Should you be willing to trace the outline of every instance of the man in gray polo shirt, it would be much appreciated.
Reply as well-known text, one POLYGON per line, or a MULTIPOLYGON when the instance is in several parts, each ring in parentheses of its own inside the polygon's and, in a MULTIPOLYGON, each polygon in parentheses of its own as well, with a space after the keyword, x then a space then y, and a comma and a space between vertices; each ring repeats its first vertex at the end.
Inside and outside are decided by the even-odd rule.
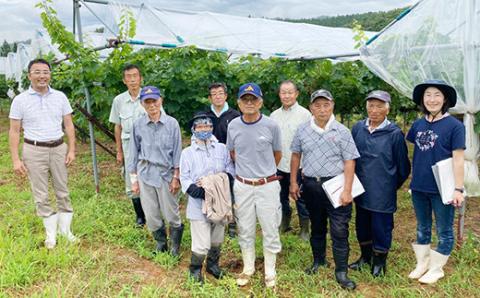
POLYGON ((12 103, 9 116, 10 121, 9 141, 14 173, 22 177, 28 175, 31 185, 32 192, 36 206, 36 214, 42 218, 46 233, 45 247, 52 250, 56 244, 57 225, 59 234, 63 235, 71 242, 76 240, 70 229, 73 214, 73 210, 67 186, 67 167, 75 160, 75 132, 72 117, 72 109, 65 94, 50 87, 51 71, 50 63, 42 59, 35 59, 28 64, 28 78, 31 84, 28 90, 15 97, 12 103), (50 205, 48 185, 51 176, 57 202, 58 212, 50 205), (24 140, 21 160, 19 155, 20 134, 23 127, 24 140), (65 133, 68 138, 68 147, 63 140, 64 133, 62 129, 62 122, 65 127, 65 133))
POLYGON ((309 214, 311 222, 311 236, 310 240, 314 261, 312 267, 307 269, 308 274, 316 273, 320 266, 326 266, 325 256, 327 225, 327 219, 329 220, 333 254, 335 265, 335 276, 338 283, 344 288, 353 290, 357 285, 347 277, 349 249, 348 237, 352 208, 352 196, 351 192, 355 168, 355 161, 359 155, 351 134, 347 128, 335 120, 333 113, 334 105, 333 97, 329 91, 321 89, 312 93, 309 107, 312 114, 311 120, 299 126, 292 141, 291 149, 292 153, 291 164, 290 195, 296 199, 300 196, 300 190, 296 178, 302 156, 303 172, 304 176, 302 197, 304 198, 309 214), (345 175, 344 189, 340 196, 343 205, 335 209, 322 188, 324 182, 342 173, 345 175))
POLYGON ((182 148, 180 127, 176 119, 161 111, 163 99, 159 90, 151 85, 143 88, 140 94, 140 101, 148 113, 134 122, 131 134, 130 150, 131 154, 128 164, 133 193, 140 193, 140 197, 146 217, 146 224, 157 242, 156 252, 167 252, 167 242, 165 222, 169 222, 171 247, 170 253, 174 256, 179 256, 179 252, 183 229, 179 212, 179 207, 177 193, 180 188, 179 177, 179 169, 181 152, 182 148))
POLYGON ((281 158, 281 134, 279 126, 271 119, 261 114, 260 109, 263 103, 261 88, 255 83, 247 83, 240 87, 238 95, 238 103, 243 115, 232 120, 228 126, 227 137, 227 149, 231 152, 232 158, 235 162, 237 175, 234 185, 234 192, 236 200, 234 205, 239 233, 239 244, 241 248, 244 267, 242 272, 237 280, 237 284, 241 286, 248 284, 255 270, 255 252, 256 218, 258 218, 263 234, 263 250, 265 262, 265 283, 267 287, 274 287, 276 275, 275 267, 276 255, 281 249, 280 237, 278 228, 281 220, 281 206, 279 198, 280 187, 276 173, 276 168, 281 158))
MULTIPOLYGON (((139 99, 142 80, 141 72, 139 67, 130 63, 123 68, 123 83, 127 86, 128 90, 120 94, 114 98, 110 114, 109 121, 115 124, 115 138, 117 154, 117 163, 123 165, 129 160, 130 152, 130 134, 133 124, 137 119, 145 114, 145 110, 141 104, 139 99)), ((133 205, 136 215, 136 224, 142 227, 145 223, 145 215, 143 211, 139 195, 132 192, 129 174, 124 166, 125 190, 128 198, 132 200, 133 205)))

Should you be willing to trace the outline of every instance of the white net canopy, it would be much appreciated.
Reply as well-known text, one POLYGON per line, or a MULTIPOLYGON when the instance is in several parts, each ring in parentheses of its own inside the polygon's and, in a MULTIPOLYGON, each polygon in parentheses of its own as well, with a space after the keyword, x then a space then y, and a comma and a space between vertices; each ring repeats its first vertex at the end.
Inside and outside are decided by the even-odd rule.
POLYGON ((457 105, 450 112, 463 115, 464 122, 467 132, 467 149, 465 153, 466 160, 465 185, 469 195, 480 196, 480 183, 478 175, 477 159, 480 147, 479 136, 474 133, 474 113, 480 111, 480 2, 475 0, 424 0, 419 2, 406 14, 369 41, 366 46, 361 49, 361 57, 365 64, 376 74, 406 96, 411 97, 412 92, 415 85, 427 79, 442 79, 456 88, 458 95, 457 105))
POLYGON ((180 47, 193 45, 201 49, 226 52, 239 55, 256 54, 262 58, 277 57, 296 59, 308 59, 322 57, 333 57, 348 55, 354 55, 358 56, 359 52, 355 48, 354 33, 351 29, 326 27, 308 24, 283 22, 269 19, 241 17, 208 12, 196 12, 180 11, 156 8, 147 5, 133 6, 112 2, 107 5, 104 21, 106 39, 118 36, 121 17, 127 10, 133 13, 137 25, 135 39, 141 44, 168 47, 180 47))

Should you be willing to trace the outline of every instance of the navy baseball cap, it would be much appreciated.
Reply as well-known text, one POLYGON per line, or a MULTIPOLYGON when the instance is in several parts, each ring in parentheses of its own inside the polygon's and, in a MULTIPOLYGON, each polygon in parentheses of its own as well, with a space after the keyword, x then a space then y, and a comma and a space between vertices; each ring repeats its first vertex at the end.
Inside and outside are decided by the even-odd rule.
POLYGON ((389 103, 391 102, 391 97, 389 93, 385 91, 379 90, 374 90, 369 93, 365 99, 366 100, 372 99, 376 99, 384 102, 389 103))
POLYGON ((443 94, 446 98, 450 107, 455 107, 457 100, 457 94, 455 88, 449 85, 443 80, 427 80, 423 83, 419 84, 415 87, 413 91, 413 95, 412 99, 417 105, 421 105, 423 98, 425 90, 429 87, 434 87, 439 89, 443 94))
POLYGON ((257 84, 253 83, 246 83, 239 88, 238 95, 238 99, 247 94, 250 94, 258 98, 263 98, 263 95, 261 89, 257 84))
POLYGON ((161 93, 159 89, 153 86, 147 86, 143 87, 140 93, 140 101, 143 101, 147 99, 153 99, 157 100, 162 97, 161 93))
POLYGON ((328 100, 333 101, 333 97, 331 93, 327 90, 323 89, 321 89, 314 91, 311 95, 310 99, 310 103, 312 103, 318 98, 324 98, 328 100))

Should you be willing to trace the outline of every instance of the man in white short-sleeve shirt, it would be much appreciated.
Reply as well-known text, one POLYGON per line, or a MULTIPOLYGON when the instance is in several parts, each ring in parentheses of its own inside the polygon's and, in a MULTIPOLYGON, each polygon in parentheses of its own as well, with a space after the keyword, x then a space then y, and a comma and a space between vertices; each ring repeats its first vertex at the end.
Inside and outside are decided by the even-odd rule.
POLYGON ((55 248, 56 242, 57 226, 59 234, 65 236, 71 243, 77 239, 71 232, 70 227, 73 215, 73 211, 67 186, 67 167, 75 160, 75 133, 72 118, 72 109, 65 94, 50 87, 51 67, 47 61, 42 59, 35 59, 28 64, 28 78, 31 84, 28 90, 15 97, 12 103, 9 116, 10 120, 9 142, 13 166, 15 174, 22 176, 28 175, 31 185, 32 192, 36 206, 36 212, 38 216, 42 217, 46 232, 45 246, 49 249, 55 248), (50 175, 53 182, 57 203, 58 212, 50 205, 48 193, 48 182, 50 175), (24 131, 24 140, 21 160, 19 154, 20 132, 22 127, 24 131), (68 139, 68 147, 63 140, 64 133, 62 129, 62 122, 68 139))

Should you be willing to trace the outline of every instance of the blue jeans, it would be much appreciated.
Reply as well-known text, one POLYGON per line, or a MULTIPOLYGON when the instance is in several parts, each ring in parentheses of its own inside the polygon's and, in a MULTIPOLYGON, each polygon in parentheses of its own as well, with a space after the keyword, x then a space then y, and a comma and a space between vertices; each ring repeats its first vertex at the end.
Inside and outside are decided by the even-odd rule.
POLYGON ((436 230, 438 238, 438 245, 436 251, 444 255, 449 255, 453 249, 454 242, 453 221, 454 223, 455 208, 451 205, 444 205, 439 194, 435 194, 416 191, 412 191, 412 199, 417 222, 417 244, 431 244, 432 216, 432 210, 435 217, 436 226, 436 230))

